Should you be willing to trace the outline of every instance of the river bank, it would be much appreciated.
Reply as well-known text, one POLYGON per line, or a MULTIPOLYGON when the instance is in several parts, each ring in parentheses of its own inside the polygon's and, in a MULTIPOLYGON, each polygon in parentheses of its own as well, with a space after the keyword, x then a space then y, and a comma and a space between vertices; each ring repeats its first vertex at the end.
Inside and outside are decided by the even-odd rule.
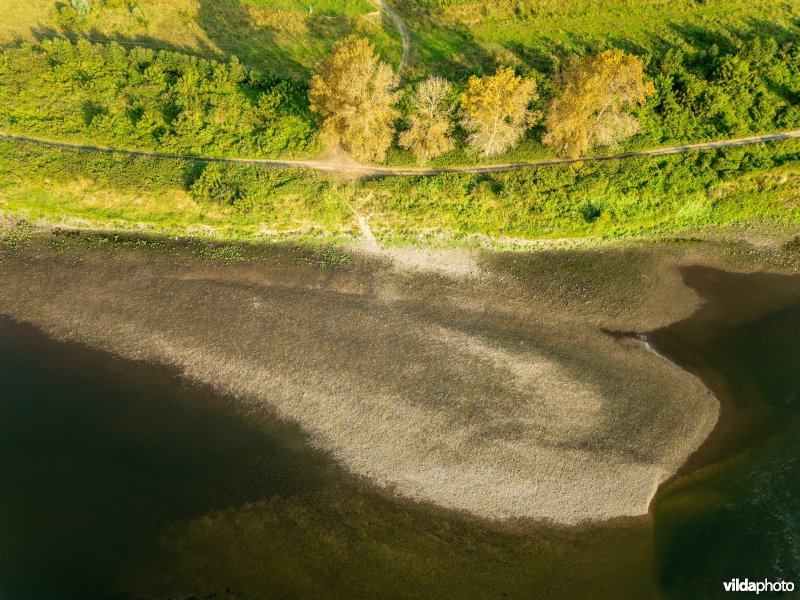
MULTIPOLYGON (((344 248, 210 246, 194 242, 97 234, 31 231, 2 239, 0 312, 34 324, 61 340, 86 370, 107 359, 84 358, 87 344, 117 355, 168 365, 168 370, 231 393, 227 401, 250 422, 278 415, 292 432, 263 448, 305 448, 318 458, 300 460, 305 466, 334 458, 336 469, 314 467, 298 481, 263 462, 263 480, 275 490, 184 515, 161 528, 146 561, 131 560, 112 588, 155 598, 215 592, 222 597, 260 597, 251 591, 269 589, 328 597, 358 596, 358 591, 430 589, 433 595, 489 596, 495 591, 523 597, 534 587, 554 597, 572 597, 576 584, 590 597, 645 597, 675 574, 675 541, 675 501, 696 478, 696 467, 718 463, 725 453, 693 452, 720 439, 716 400, 698 378, 708 374, 673 353, 657 330, 650 338, 682 368, 647 350, 639 341, 613 338, 602 331, 649 331, 665 327, 679 340, 697 329, 695 317, 708 321, 708 331, 731 325, 724 299, 743 298, 740 322, 794 298, 794 288, 763 283, 780 275, 727 276, 721 289, 707 289, 708 270, 678 267, 701 264, 742 271, 793 272, 799 262, 793 245, 724 242, 611 246, 581 251, 469 254, 471 269, 430 268, 435 252, 414 269, 385 257, 344 248), (371 568, 354 579, 329 578, 322 573, 352 570, 355 559, 371 568), (483 482, 482 495, 463 493, 471 479, 483 482), (746 277, 757 278, 763 294, 744 294, 754 286, 746 277), (655 513, 648 505, 660 482, 655 513), (648 537, 655 514, 656 543, 648 537), (212 562, 200 549, 216 548, 212 562), (545 575, 563 569, 562 581, 545 575)), ((103 422, 126 410, 170 423, 195 403, 189 396, 180 411, 170 407, 174 391, 141 407, 136 379, 162 381, 161 375, 116 376, 100 375, 129 389, 131 409, 114 409, 103 422)), ((4 330, 13 362, 32 336, 4 330)), ((242 482, 218 482, 201 495, 212 497, 242 489, 242 482)), ((225 461, 238 462, 220 444, 211 444, 225 461)), ((212 421, 189 436, 203 436, 212 421)), ((262 468, 243 467, 248 478, 262 468)), ((442 254, 439 261, 467 259, 442 254)))
POLYGON ((4 252, 1 268, 0 312, 35 325, 59 339, 73 339, 130 358, 175 366, 188 377, 236 396, 253 407, 301 425, 313 441, 347 469, 401 495, 492 520, 546 520, 567 524, 645 514, 659 484, 674 473, 706 438, 717 421, 718 403, 699 380, 633 342, 612 339, 603 330, 651 330, 690 315, 699 302, 671 264, 697 253, 678 247, 618 247, 595 251, 474 255, 479 270, 470 277, 450 277, 438 272, 398 272, 386 260, 362 254, 289 247, 192 251, 191 244, 110 236, 72 235, 57 232, 33 237, 24 247, 4 252))
POLYGON ((651 553, 642 517, 583 527, 507 527, 397 497, 366 483, 337 466, 328 454, 312 448, 300 428, 279 421, 201 385, 190 383, 173 369, 125 359, 72 342, 56 342, 31 326, 0 318, 0 379, 4 391, 0 408, 0 470, 4 484, 0 499, 0 594, 20 600, 107 598, 223 598, 227 600, 278 598, 466 598, 529 597, 535 590, 550 597, 572 598, 576 589, 587 590, 583 597, 652 597, 651 553), (633 580, 619 577, 618 573, 637 573, 633 580))
POLYGON ((657 579, 666 598, 714 598, 727 596, 721 584, 745 573, 753 579, 796 582, 800 543, 800 500, 798 456, 800 452, 800 381, 797 369, 800 353, 800 276, 766 272, 733 273, 708 267, 693 266, 680 269, 685 282, 703 296, 703 305, 688 318, 647 335, 649 342, 685 369, 699 376, 721 402, 720 420, 708 438, 672 478, 662 484, 650 508, 657 579))

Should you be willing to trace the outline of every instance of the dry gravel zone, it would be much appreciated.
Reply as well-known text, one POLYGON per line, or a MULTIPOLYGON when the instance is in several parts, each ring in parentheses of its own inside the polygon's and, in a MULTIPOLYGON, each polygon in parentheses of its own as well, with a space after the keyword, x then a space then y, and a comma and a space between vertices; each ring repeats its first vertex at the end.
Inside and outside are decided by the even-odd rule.
MULTIPOLYGON (((677 266, 689 264, 747 265, 755 253, 740 244, 658 244, 549 252, 444 254, 460 266, 452 272, 409 268, 407 262, 350 250, 281 245, 246 247, 62 232, 21 232, 14 228, 0 237, 0 313, 34 324, 57 338, 79 341, 123 356, 177 366, 189 378, 209 383, 253 406, 302 425, 311 440, 351 471, 399 495, 495 520, 544 520, 565 524, 645 514, 658 485, 677 471, 715 427, 720 405, 701 382, 633 339, 609 335, 608 331, 649 331, 690 315, 699 299, 682 281, 677 266), (467 259, 475 268, 460 268, 467 259)), ((797 263, 789 250, 760 249, 774 270, 792 270, 797 263)))

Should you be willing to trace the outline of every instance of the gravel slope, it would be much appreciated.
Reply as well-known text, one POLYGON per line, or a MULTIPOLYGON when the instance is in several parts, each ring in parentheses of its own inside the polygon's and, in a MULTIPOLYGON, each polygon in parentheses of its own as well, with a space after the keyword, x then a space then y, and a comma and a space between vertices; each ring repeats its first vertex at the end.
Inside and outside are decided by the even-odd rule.
POLYGON ((35 324, 56 337, 77 340, 130 357, 175 365, 187 375, 238 395, 245 402, 303 426, 312 440, 350 470, 401 495, 491 519, 547 519, 564 525, 645 513, 658 484, 677 470, 707 436, 718 419, 718 403, 699 381, 632 340, 616 340, 601 329, 648 330, 690 314, 698 300, 656 251, 628 250, 472 256, 480 270, 468 278, 418 271, 399 271, 386 260, 364 255, 341 267, 322 267, 298 258, 298 250, 279 248, 263 251, 259 258, 235 264, 204 260, 183 247, 133 249, 106 243, 89 250, 78 238, 37 239, 25 250, 0 249, 0 313, 35 324))

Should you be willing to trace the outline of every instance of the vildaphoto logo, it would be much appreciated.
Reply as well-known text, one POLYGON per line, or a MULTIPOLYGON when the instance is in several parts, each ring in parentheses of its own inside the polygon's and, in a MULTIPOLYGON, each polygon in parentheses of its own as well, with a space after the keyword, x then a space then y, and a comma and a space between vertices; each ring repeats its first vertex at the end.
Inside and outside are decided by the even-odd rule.
POLYGON ((781 592, 785 591, 792 592, 795 590, 795 584, 792 582, 782 581, 770 581, 766 579, 762 581, 751 581, 746 578, 741 580, 737 578, 727 582, 723 582, 723 586, 726 592, 749 592, 758 594, 762 592, 781 592))

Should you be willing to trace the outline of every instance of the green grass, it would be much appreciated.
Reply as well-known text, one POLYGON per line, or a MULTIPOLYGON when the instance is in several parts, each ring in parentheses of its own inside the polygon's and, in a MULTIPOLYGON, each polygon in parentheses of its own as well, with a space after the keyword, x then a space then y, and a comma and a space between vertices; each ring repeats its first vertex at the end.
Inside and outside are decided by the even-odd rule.
POLYGON ((346 197, 325 179, 306 172, 282 171, 286 183, 268 194, 259 196, 259 204, 245 210, 239 207, 195 201, 189 193, 190 182, 199 165, 188 161, 134 158, 127 156, 40 148, 0 141, 0 211, 15 218, 58 225, 116 230, 130 230, 169 235, 182 235, 226 239, 268 239, 276 237, 335 237, 349 234, 355 227, 346 197))
POLYGON ((549 72, 570 53, 580 54, 608 47, 617 47, 639 54, 660 54, 673 47, 691 51, 724 41, 731 32, 752 30, 783 43, 796 38, 796 24, 800 14, 800 3, 769 0, 636 0, 522 0, 490 2, 483 0, 396 0, 396 4, 413 32, 416 49, 413 65, 420 75, 429 71, 452 77, 455 72, 472 73, 489 71, 498 63, 513 65, 522 71, 533 69, 549 72))
POLYGON ((583 165, 579 170, 569 166, 541 168, 488 176, 455 175, 406 179, 386 179, 363 184, 362 202, 355 201, 356 209, 369 214, 372 228, 387 239, 403 242, 436 237, 443 232, 460 236, 479 235, 528 239, 650 237, 690 229, 759 223, 797 224, 800 220, 800 143, 792 141, 771 146, 765 145, 657 158, 638 158, 583 165))
MULTIPOLYGON (((404 92, 415 79, 435 72, 452 79, 460 91, 469 74, 489 72, 502 63, 538 79, 541 97, 535 108, 543 108, 551 97, 553 70, 567 57, 615 46, 642 56, 656 92, 637 113, 642 132, 617 147, 595 149, 597 154, 738 137, 800 127, 800 4, 758 0, 644 0, 634 4, 620 0, 543 0, 488 3, 464 0, 394 0, 414 36, 411 68, 405 79, 404 92)), ((221 156, 275 157, 314 156, 317 152, 315 116, 309 112, 305 84, 311 69, 336 40, 354 32, 370 36, 391 63, 399 61, 400 43, 393 25, 387 24, 370 0, 321 1, 309 13, 307 3, 296 0, 97 0, 86 18, 46 0, 24 3, 0 0, 4 18, 0 28, 0 42, 65 33, 215 56, 238 55, 246 64, 275 69, 280 75, 293 74, 301 79, 278 124, 250 136, 247 126, 265 121, 252 107, 262 89, 252 83, 239 83, 236 111, 245 116, 240 127, 228 107, 227 90, 220 91, 201 131, 172 131, 180 102, 162 95, 140 98, 138 81, 145 76, 134 69, 130 88, 111 77, 85 77, 80 63, 69 81, 61 82, 62 66, 24 58, 25 52, 7 50, 0 60, 0 76, 4 57, 9 67, 0 88, 0 126, 15 133, 122 147, 221 156), (158 104, 166 124, 138 136, 140 105, 158 104), (104 79, 105 96, 98 99, 99 80, 104 79)), ((433 160, 432 167, 530 160, 553 156, 553 151, 541 144, 542 125, 528 131, 517 149, 489 160, 465 149, 465 132, 456 126, 456 149, 433 160)), ((395 166, 415 164, 411 153, 394 146, 387 161, 395 166)), ((403 101, 399 129, 407 118, 408 101, 403 101)), ((107 44, 95 54, 115 55, 107 44)))
MULTIPOLYGON (((435 238, 463 239, 477 235, 526 238, 648 237, 693 228, 769 223, 798 223, 798 142, 791 142, 677 156, 533 170, 492 176, 448 176, 339 183, 308 172, 265 171, 222 165, 220 175, 197 183, 204 164, 181 160, 159 160, 49 149, 3 141, 0 145, 0 210, 17 218, 96 227, 236 239, 257 239, 274 235, 342 236, 356 231, 350 206, 367 215, 378 236, 395 243, 435 238)), ((800 126, 800 3, 769 0, 602 0, 393 0, 413 34, 412 54, 407 83, 435 72, 454 81, 458 90, 470 74, 489 72, 501 63, 538 78, 543 104, 549 97, 553 71, 567 56, 616 47, 642 56, 657 91, 639 114, 643 132, 619 148, 597 149, 597 153, 743 136, 800 126)), ((318 149, 314 119, 308 112, 304 86, 312 67, 337 40, 352 32, 369 36, 390 63, 399 63, 401 45, 393 26, 386 23, 370 0, 319 0, 311 13, 305 0, 92 0, 93 11, 84 18, 50 0, 1 1, 0 45, 58 35, 116 41, 220 58, 237 55, 244 63, 301 79, 285 113, 273 118, 267 135, 229 124, 233 97, 248 116, 259 93, 271 93, 273 84, 238 83, 214 96, 226 119, 209 111, 200 135, 132 136, 117 82, 98 77, 63 83, 67 92, 46 89, 52 74, 45 67, 36 71, 7 53, 7 80, 0 89, 3 125, 20 133, 138 148, 182 150, 228 156, 313 155, 318 149), (287 150, 283 138, 297 139, 293 128, 299 115, 305 124, 307 147, 287 150), (96 107, 100 82, 104 79, 109 102, 96 107), (115 117, 94 120, 95 113, 115 117)), ((531 130, 517 149, 492 161, 504 162, 553 156, 540 142, 542 128, 531 130)), ((432 163, 443 166, 484 162, 463 148, 464 131, 457 131, 460 146, 432 163)), ((414 164, 410 153, 393 147, 388 163, 414 164)), ((127 95, 144 97, 134 81, 127 95)))
MULTIPOLYGON (((509 64, 524 72, 535 69, 549 73, 566 55, 617 46, 639 54, 660 54, 673 47, 690 51, 723 41, 732 31, 753 30, 783 43, 795 37, 800 8, 796 2, 721 0, 602 0, 522 0, 491 2, 484 0, 393 0, 413 34, 411 78, 435 73, 458 80, 469 74, 490 71, 498 64, 509 64)), ((55 0, 0 0, 0 44, 36 39, 49 33, 141 44, 217 57, 235 55, 247 63, 306 78, 313 65, 328 52, 333 42, 352 32, 368 36, 391 64, 399 63, 402 46, 392 23, 386 23, 371 0, 92 0, 93 11, 81 18, 69 8, 58 10, 55 0)))
POLYGON ((105 41, 115 40, 125 45, 136 45, 187 52, 215 58, 235 55, 248 64, 305 79, 315 64, 328 53, 333 43, 351 33, 367 36, 374 42, 387 60, 394 64, 399 62, 402 51, 400 40, 392 27, 386 27, 374 4, 368 0, 313 0, 314 11, 310 14, 307 1, 294 0, 90 0, 93 10, 83 18, 63 2, 48 0, 0 0, 0 45, 14 44, 19 40, 33 41, 54 35, 105 41))
POLYGON ((795 225, 800 223, 800 141, 794 140, 776 144, 657 158, 642 158, 573 167, 551 167, 494 175, 449 175, 432 177, 376 179, 342 183, 306 171, 268 170, 236 166, 224 167, 222 178, 240 187, 240 202, 228 205, 198 199, 192 195, 203 165, 185 160, 151 159, 39 147, 0 141, 0 211, 14 219, 78 227, 236 240, 266 240, 283 237, 328 238, 353 237, 357 231, 351 207, 367 217, 376 235, 387 243, 475 243, 476 237, 539 239, 652 238, 686 230, 711 227, 765 224, 795 225), (264 182, 277 182, 271 189, 264 182))
POLYGON ((324 218, 314 221, 315 216, 297 206, 286 206, 281 220, 275 220, 266 216, 203 208, 178 197, 152 196, 148 198, 126 195, 117 191, 110 192, 87 189, 65 191, 42 185, 8 186, 0 191, 0 210, 8 215, 31 222, 45 222, 50 225, 118 231, 132 231, 162 235, 177 235, 216 239, 256 240, 286 237, 321 237, 332 238, 349 232, 346 220, 333 224, 324 218))

